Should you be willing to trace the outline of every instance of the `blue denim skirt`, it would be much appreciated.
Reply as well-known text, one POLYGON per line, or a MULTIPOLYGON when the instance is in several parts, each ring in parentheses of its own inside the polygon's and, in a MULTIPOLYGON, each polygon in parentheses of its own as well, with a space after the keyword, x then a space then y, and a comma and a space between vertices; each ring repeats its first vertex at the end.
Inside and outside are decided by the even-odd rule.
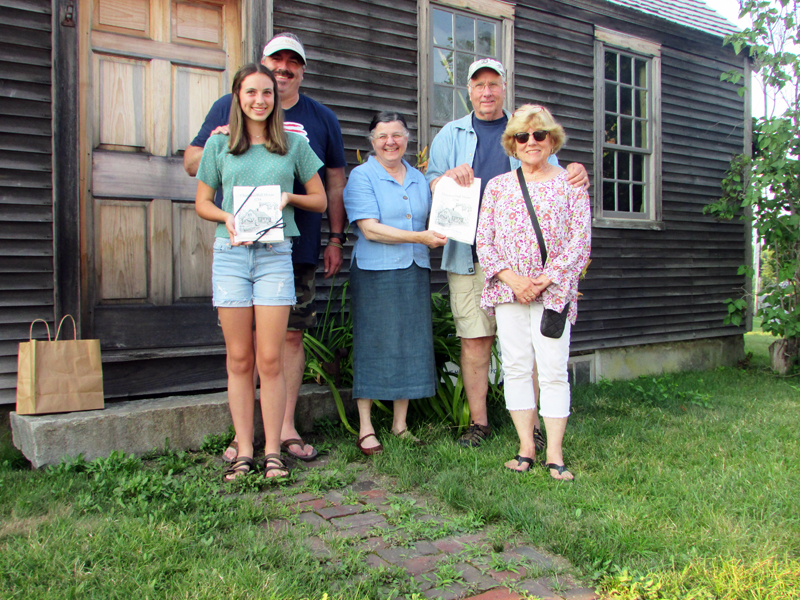
POLYGON ((350 272, 351 306, 353 318, 354 352, 354 374, 353 397, 388 401, 431 397, 437 392, 436 372, 433 345, 430 288, 430 271, 413 264, 406 269, 374 271, 358 269, 357 260, 352 263, 350 272))

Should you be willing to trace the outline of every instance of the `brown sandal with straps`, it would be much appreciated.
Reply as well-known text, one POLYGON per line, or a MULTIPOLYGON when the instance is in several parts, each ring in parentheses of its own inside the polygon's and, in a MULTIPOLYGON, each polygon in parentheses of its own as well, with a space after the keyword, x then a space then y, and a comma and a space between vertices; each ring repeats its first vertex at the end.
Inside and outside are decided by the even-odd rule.
POLYGON ((223 480, 226 482, 232 482, 240 476, 243 476, 255 470, 255 462, 252 457, 247 457, 243 456, 241 457, 237 457, 223 473, 223 480))
POLYGON ((265 457, 265 478, 280 480, 289 477, 289 469, 281 458, 280 454, 267 454, 265 457), (271 476, 268 474, 272 471, 285 471, 285 474, 281 475, 275 475, 271 476))
POLYGON ((374 437, 377 441, 377 437, 375 433, 369 433, 362 437, 357 440, 356 446, 364 455, 369 456, 382 453, 383 451, 383 447, 380 443, 376 446, 368 448, 364 448, 362 444, 368 437, 374 437))

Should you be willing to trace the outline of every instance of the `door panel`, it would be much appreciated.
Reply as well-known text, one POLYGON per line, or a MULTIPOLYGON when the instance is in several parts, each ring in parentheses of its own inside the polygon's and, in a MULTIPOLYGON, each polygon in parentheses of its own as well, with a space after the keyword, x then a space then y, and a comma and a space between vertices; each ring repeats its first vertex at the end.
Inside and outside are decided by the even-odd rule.
POLYGON ((94 55, 97 74, 95 124, 97 134, 95 147, 137 150, 145 149, 146 138, 145 125, 145 116, 146 100, 150 91, 146 82, 148 66, 147 62, 122 59, 110 56, 94 55))
POLYGON ((206 297, 210 297, 212 292, 211 275, 211 262, 205 259, 212 253, 215 224, 199 218, 192 205, 180 204, 173 205, 174 214, 175 232, 178 243, 174 244, 174 262, 177 278, 174 296, 174 301, 187 300, 196 301, 206 297))
POLYGON ((147 255, 147 202, 96 201, 99 217, 98 235, 100 250, 98 259, 100 288, 99 300, 146 300, 148 295, 148 278, 146 273, 147 255))
POLYGON ((86 168, 87 186, 84 199, 89 253, 87 286, 91 335, 100 339, 103 348, 136 349, 208 345, 210 341, 223 342, 210 306, 212 252, 214 224, 198 219, 192 204, 197 183, 183 172, 181 154, 199 129, 210 106, 228 89, 230 78, 239 65, 241 54, 241 14, 238 0, 211 0, 199 2, 165 0, 83 0, 81 8, 93 11, 92 18, 82 22, 89 26, 83 93, 91 100, 84 118, 86 139, 91 140, 92 160, 86 168), (197 327, 206 318, 210 326, 197 327))
POLYGON ((176 66, 174 70, 174 88, 172 113, 173 117, 173 147, 184 149, 189 145, 201 127, 210 106, 217 99, 224 94, 222 78, 214 72, 190 67, 176 66))
POLYGON ((129 34, 148 36, 150 20, 150 2, 146 0, 97 0, 94 4, 95 13, 94 24, 95 29, 101 29, 129 34))

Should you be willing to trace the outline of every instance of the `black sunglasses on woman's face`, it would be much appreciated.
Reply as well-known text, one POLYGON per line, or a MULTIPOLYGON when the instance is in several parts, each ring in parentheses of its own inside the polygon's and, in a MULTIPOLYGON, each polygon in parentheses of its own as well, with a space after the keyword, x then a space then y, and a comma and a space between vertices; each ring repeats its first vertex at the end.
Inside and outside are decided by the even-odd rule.
MULTIPOLYGON (((527 143, 531 134, 527 132, 514 133, 514 137, 518 143, 524 144, 527 143)), ((540 142, 544 141, 549 133, 548 131, 544 130, 538 130, 533 132, 533 137, 535 141, 540 142)))

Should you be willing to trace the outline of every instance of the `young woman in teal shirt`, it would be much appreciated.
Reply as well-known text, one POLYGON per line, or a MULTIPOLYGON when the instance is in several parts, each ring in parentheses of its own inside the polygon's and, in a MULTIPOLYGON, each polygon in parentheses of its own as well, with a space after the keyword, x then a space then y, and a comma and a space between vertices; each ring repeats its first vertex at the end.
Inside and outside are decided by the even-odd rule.
POLYGON ((230 136, 214 135, 206 143, 197 176, 198 184, 195 207, 200 217, 217 223, 212 270, 213 301, 218 310, 227 350, 228 389, 229 405, 238 441, 239 455, 224 475, 227 482, 254 469, 253 451, 254 369, 258 370, 261 383, 261 406, 265 433, 266 477, 285 477, 289 472, 280 457, 280 432, 285 406, 285 385, 283 373, 283 347, 290 308, 295 301, 291 253, 291 237, 299 234, 293 218, 293 205, 314 212, 324 212, 327 202, 323 185, 317 172, 322 164, 302 136, 284 132, 281 104, 274 74, 262 65, 250 64, 241 68, 233 78, 230 136), (281 210, 284 242, 237 242, 233 209, 233 191, 236 186, 254 187, 264 185, 279 185, 281 189, 281 210), (305 183, 306 195, 291 194, 295 176, 305 183), (223 189, 222 209, 214 205, 214 196, 218 187, 223 189))

